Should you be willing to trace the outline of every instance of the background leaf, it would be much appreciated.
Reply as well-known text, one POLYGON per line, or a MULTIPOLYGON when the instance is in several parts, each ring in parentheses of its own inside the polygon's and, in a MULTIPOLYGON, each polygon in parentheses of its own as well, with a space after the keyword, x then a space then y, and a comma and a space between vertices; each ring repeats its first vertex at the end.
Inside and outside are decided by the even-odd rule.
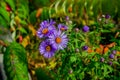
POLYGON ((37 77, 37 80, 52 80, 45 72, 43 69, 39 68, 38 69, 37 68, 35 72, 37 73, 35 73, 37 77))
POLYGON ((5 70, 7 77, 7 79, 12 80, 29 80, 28 77, 28 70, 27 66, 28 68, 27 63, 26 52, 24 48, 19 44, 15 42, 12 42, 6 49, 5 53, 4 54, 4 64, 5 70))
POLYGON ((0 16, 3 16, 3 19, 7 20, 6 21, 7 24, 8 22, 9 24, 10 20, 9 14, 4 8, 0 7, 0 16))

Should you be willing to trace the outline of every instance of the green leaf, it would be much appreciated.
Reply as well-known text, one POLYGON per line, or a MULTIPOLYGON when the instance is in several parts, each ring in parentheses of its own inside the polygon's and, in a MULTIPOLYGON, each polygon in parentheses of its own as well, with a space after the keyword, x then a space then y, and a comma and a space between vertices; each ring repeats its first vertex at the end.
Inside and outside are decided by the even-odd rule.
POLYGON ((9 27, 7 23, 6 25, 6 21, 0 14, 0 25, 5 27, 8 28, 9 27))
POLYGON ((36 17, 37 10, 36 12, 36 10, 34 11, 30 14, 30 23, 35 24, 37 20, 36 17))
POLYGON ((37 78, 37 80, 52 80, 45 72, 43 69, 39 68, 35 70, 35 74, 37 78))
POLYGON ((97 20, 97 15, 98 15, 101 8, 101 1, 99 0, 94 0, 93 6, 93 10, 94 16, 97 20))
POLYGON ((116 11, 116 7, 117 7, 115 3, 115 1, 111 0, 102 0, 102 10, 103 14, 106 14, 115 15, 116 11), (107 4, 107 5, 106 6, 106 4, 107 4))
POLYGON ((109 30, 101 30, 101 32, 104 32, 102 33, 107 32, 112 32, 109 30))
POLYGON ((32 2, 36 5, 34 6, 41 7, 49 5, 50 1, 51 0, 36 0, 32 2))
POLYGON ((20 23, 23 25, 27 25, 28 24, 25 20, 21 20, 20 23))
POLYGON ((49 13, 49 8, 44 7, 40 17, 40 20, 45 20, 49 18, 50 18, 49 13))
POLYGON ((17 14, 21 19, 26 20, 28 18, 29 12, 28 0, 19 0, 15 3, 17 4, 16 7, 17 14), (23 14, 24 14, 24 15, 23 16, 23 14))
POLYGON ((3 16, 3 17, 6 21, 8 24, 10 21, 9 13, 4 9, 5 8, 0 7, 0 15, 3 16))
POLYGON ((120 4, 119 6, 120 0, 117 0, 117 4, 118 14, 119 19, 120 17, 120 4))
POLYGON ((11 80, 29 80, 28 77, 28 70, 27 66, 28 68, 27 61, 26 52, 24 48, 19 44, 15 42, 12 42, 6 49, 5 53, 4 54, 4 61, 3 59, 4 64, 5 72, 7 76, 8 79, 11 80))
POLYGON ((22 27, 19 28, 19 29, 21 33, 23 33, 27 34, 27 31, 22 27))
POLYGON ((85 75, 84 71, 82 72, 80 72, 79 77, 81 80, 83 80, 83 79, 85 75))
POLYGON ((74 55, 70 57, 70 62, 72 63, 76 61, 77 60, 75 56, 74 55))
POLYGON ((28 15, 28 10, 29 12, 28 8, 25 8, 29 5, 25 4, 27 5, 20 5, 17 10, 18 12, 18 16, 22 18, 26 19, 26 18, 28 15), (24 15, 23 16, 23 14, 24 14, 24 15))

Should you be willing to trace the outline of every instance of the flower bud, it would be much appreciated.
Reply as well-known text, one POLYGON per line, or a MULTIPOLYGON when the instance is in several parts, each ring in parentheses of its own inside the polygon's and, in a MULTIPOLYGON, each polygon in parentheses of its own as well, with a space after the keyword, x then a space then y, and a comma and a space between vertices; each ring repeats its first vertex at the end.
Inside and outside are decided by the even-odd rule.
POLYGON ((114 57, 114 54, 110 54, 109 57, 111 59, 115 58, 114 57))
POLYGON ((82 49, 84 50, 88 50, 88 46, 83 46, 82 49))
POLYGON ((82 29, 83 32, 88 32, 89 31, 89 27, 88 26, 84 26, 82 29))

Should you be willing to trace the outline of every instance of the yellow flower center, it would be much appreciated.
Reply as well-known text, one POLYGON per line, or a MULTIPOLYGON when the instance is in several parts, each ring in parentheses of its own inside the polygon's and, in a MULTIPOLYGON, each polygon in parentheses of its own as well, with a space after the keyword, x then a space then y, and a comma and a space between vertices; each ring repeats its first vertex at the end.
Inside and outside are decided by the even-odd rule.
POLYGON ((66 29, 62 27, 63 28, 59 28, 63 31, 66 29))
POLYGON ((62 42, 62 39, 59 37, 58 36, 55 40, 57 44, 58 42, 58 44, 62 42))
POLYGON ((44 34, 48 33, 48 28, 46 28, 42 30, 43 35, 44 34))
POLYGON ((46 51, 50 51, 51 49, 51 47, 50 46, 46 46, 46 51))

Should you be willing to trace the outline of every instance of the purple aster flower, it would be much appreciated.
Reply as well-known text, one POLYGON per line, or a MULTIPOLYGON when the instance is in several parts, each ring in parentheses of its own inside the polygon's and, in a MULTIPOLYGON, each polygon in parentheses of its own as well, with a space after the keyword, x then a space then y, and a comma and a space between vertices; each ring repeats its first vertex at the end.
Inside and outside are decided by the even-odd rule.
POLYGON ((104 58, 102 56, 100 59, 100 62, 104 62, 104 58))
POLYGON ((51 19, 52 20, 46 20, 42 22, 41 22, 40 26, 43 27, 45 27, 54 26, 56 22, 51 19))
POLYGON ((88 46, 83 46, 82 49, 84 50, 88 50, 88 46))
POLYGON ((55 29, 55 27, 51 26, 47 27, 40 27, 37 32, 37 36, 40 38, 47 37, 53 34, 53 33, 55 29))
POLYGON ((115 50, 113 50, 112 53, 113 54, 115 55, 117 51, 115 50))
POLYGON ((58 29, 62 31, 64 31, 68 29, 68 27, 66 25, 62 24, 58 24, 58 29))
POLYGON ((109 58, 113 59, 114 58, 114 54, 110 54, 109 57, 109 58))
POLYGON ((83 32, 88 32, 89 31, 89 27, 88 26, 84 26, 82 29, 83 32))
POLYGON ((57 49, 57 48, 53 46, 55 45, 53 45, 47 40, 46 40, 42 42, 41 43, 39 47, 40 54, 41 54, 46 58, 50 58, 54 56, 55 52, 57 49))
POLYGON ((56 46, 58 50, 62 49, 62 50, 67 47, 68 40, 67 35, 63 34, 65 33, 60 31, 61 30, 57 31, 58 30, 54 31, 54 34, 50 36, 49 37, 50 42, 55 46, 56 46))
POLYGON ((109 13, 108 15, 107 13, 105 16, 106 19, 109 19, 110 17, 109 13))
POLYGON ((51 36, 49 35, 53 34, 54 30, 56 30, 55 26, 53 24, 55 23, 51 21, 50 22, 46 21, 43 21, 40 25, 40 27, 37 32, 37 35, 39 38, 51 36))

